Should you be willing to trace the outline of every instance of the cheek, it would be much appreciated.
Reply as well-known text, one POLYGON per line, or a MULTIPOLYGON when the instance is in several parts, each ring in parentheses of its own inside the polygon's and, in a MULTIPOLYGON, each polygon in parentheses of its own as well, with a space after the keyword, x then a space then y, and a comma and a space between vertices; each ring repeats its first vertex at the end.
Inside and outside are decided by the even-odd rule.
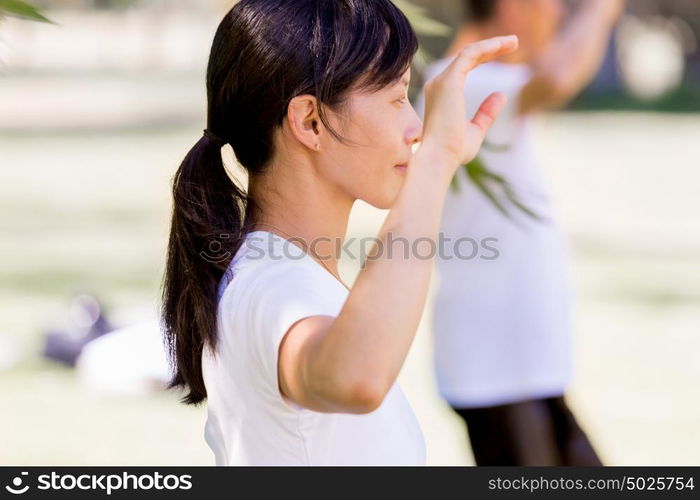
POLYGON ((349 150, 350 154, 344 165, 337 165, 341 169, 337 173, 337 181, 343 191, 354 199, 359 199, 377 208, 386 209, 391 207, 401 187, 404 175, 399 170, 394 168, 390 161, 379 159, 377 151, 369 148, 356 148, 349 150))
POLYGON ((364 152, 358 151, 353 161, 351 168, 351 179, 349 179, 358 197, 367 196, 379 191, 383 190, 387 182, 388 173, 391 173, 390 169, 376 154, 368 150, 364 152))
MULTIPOLYGON (((376 149, 370 145, 348 145, 336 144, 335 148, 328 150, 327 162, 323 167, 323 171, 330 181, 337 186, 344 192, 353 197, 362 199, 383 183, 381 163, 378 159, 376 149)), ((361 141, 356 137, 350 140, 361 141)))
POLYGON ((391 136, 391 125, 377 120, 364 120, 359 127, 360 131, 355 135, 357 144, 348 146, 347 157, 352 169, 363 179, 372 179, 385 174, 392 166, 392 162, 397 160, 395 139, 391 136))
POLYGON ((372 149, 384 149, 388 148, 392 130, 396 126, 394 122, 396 119, 396 111, 394 110, 377 106, 367 110, 362 121, 358 126, 362 144, 372 149))
POLYGON ((397 118, 391 114, 392 110, 376 106, 366 106, 356 114, 352 129, 343 134, 352 144, 344 145, 336 142, 333 150, 329 150, 327 171, 337 185, 352 198, 362 200, 378 208, 390 208, 396 197, 403 181, 404 174, 394 168, 394 164, 401 159, 397 155, 397 140, 394 133, 396 125, 390 122, 397 118))

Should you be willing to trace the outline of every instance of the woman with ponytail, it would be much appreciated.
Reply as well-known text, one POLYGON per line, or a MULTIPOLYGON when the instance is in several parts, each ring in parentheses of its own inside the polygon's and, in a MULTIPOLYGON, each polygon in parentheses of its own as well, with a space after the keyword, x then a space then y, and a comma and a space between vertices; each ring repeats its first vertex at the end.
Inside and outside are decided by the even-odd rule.
POLYGON ((419 44, 409 22, 390 0, 241 0, 226 15, 215 33, 207 71, 207 129, 180 165, 173 182, 173 214, 164 281, 162 317, 172 373, 169 387, 186 389, 183 404, 208 403, 205 436, 218 465, 335 465, 425 464, 425 448, 420 427, 396 380, 414 337, 426 299, 433 262, 421 251, 396 257, 385 243, 402 239, 412 248, 436 237, 445 196, 456 167, 474 157, 503 104, 503 95, 490 95, 469 123, 461 117, 465 105, 462 91, 468 71, 481 63, 516 49, 515 37, 494 38, 466 47, 446 70, 427 83, 425 126, 406 98, 411 62, 419 44), (351 290, 338 278, 337 261, 353 204, 357 199, 390 211, 369 257, 351 290), (236 184, 225 168, 220 154, 227 143, 248 175, 248 189, 236 184))

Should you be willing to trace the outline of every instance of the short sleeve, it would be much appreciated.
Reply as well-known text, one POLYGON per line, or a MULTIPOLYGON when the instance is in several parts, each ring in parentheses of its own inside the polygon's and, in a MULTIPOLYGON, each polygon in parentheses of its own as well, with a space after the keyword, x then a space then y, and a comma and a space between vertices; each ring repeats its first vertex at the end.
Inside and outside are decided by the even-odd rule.
POLYGON ((257 274, 248 291, 248 307, 249 344, 262 369, 266 385, 282 399, 285 404, 297 409, 299 408, 282 397, 279 392, 278 377, 278 360, 280 343, 291 326, 303 318, 319 315, 338 316, 345 298, 336 289, 333 276, 321 274, 322 269, 317 269, 308 260, 282 261, 273 263, 267 268, 257 270, 257 274))

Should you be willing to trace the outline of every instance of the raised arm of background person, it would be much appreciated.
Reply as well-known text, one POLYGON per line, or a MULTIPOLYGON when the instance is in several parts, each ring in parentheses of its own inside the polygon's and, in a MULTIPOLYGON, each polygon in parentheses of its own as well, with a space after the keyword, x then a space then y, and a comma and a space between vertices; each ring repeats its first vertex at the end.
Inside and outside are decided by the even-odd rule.
POLYGON ((624 9, 625 0, 585 0, 574 14, 566 26, 555 39, 548 50, 534 62, 534 75, 528 84, 522 89, 519 101, 519 113, 524 114, 538 109, 557 107, 561 106, 578 94, 596 75, 603 61, 613 27, 624 9))
POLYGON ((320 412, 368 413, 379 406, 398 376, 416 332, 426 301, 433 262, 430 252, 431 245, 424 241, 418 252, 404 259, 403 246, 397 245, 390 257, 386 242, 403 238, 411 245, 419 239, 436 240, 444 202, 451 178, 459 165, 475 157, 487 132, 505 103, 505 96, 496 92, 485 100, 472 120, 464 120, 464 86, 467 73, 479 64, 515 50, 517 37, 496 37, 467 46, 445 71, 428 82, 425 87, 426 109, 421 145, 410 160, 402 188, 380 231, 366 262, 337 317, 312 316, 299 321, 288 330, 280 345, 278 361, 279 386, 282 394, 299 405, 320 412))

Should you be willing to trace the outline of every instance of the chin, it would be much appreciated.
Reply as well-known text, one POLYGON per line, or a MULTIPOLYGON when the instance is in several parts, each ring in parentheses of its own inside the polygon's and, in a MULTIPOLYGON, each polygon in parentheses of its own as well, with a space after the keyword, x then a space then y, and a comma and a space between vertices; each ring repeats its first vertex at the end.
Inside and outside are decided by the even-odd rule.
POLYGON ((366 184, 362 187, 366 188, 371 186, 372 190, 366 189, 362 190, 356 198, 361 200, 375 208, 383 210, 391 209, 394 205, 402 188, 405 177, 405 173, 399 173, 398 172, 391 172, 395 174, 388 177, 384 177, 372 183, 366 184))
POLYGON ((381 202, 383 203, 369 204, 371 205, 375 208, 382 210, 388 210, 392 208, 393 207, 393 203, 385 202, 381 202))

